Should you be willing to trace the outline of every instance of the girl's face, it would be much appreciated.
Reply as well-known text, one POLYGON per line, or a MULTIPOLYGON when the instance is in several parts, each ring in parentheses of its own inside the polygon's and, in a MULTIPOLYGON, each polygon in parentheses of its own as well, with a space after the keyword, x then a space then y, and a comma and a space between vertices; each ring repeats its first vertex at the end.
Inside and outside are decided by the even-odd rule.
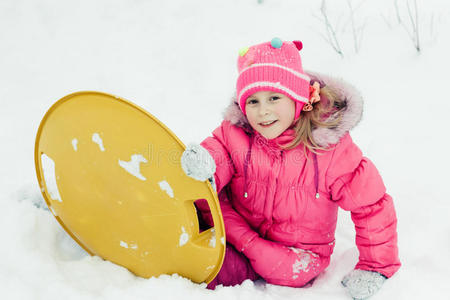
POLYGON ((268 139, 276 138, 292 125, 295 115, 295 102, 283 94, 270 91, 260 91, 251 95, 246 101, 246 106, 245 106, 247 118, 252 128, 268 139))

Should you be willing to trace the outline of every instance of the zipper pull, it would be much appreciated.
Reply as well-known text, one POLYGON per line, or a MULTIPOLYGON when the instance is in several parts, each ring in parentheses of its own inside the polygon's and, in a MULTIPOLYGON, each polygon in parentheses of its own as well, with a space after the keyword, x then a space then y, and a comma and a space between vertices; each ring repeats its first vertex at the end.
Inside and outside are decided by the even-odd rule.
POLYGON ((317 191, 315 196, 317 200, 318 198, 319 200, 320 196, 318 192, 317 191))
POLYGON ((247 192, 244 193, 244 198, 247 198, 248 196, 247 192))

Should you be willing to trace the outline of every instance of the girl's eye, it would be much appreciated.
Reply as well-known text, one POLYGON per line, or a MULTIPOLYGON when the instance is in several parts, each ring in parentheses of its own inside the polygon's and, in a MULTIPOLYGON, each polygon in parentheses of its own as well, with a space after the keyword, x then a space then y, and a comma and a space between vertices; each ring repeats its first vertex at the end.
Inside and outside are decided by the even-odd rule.
POLYGON ((271 99, 272 101, 276 101, 277 100, 281 98, 278 96, 272 96, 271 99))
POLYGON ((248 104, 254 104, 258 103, 258 101, 254 99, 252 99, 248 101, 248 104))

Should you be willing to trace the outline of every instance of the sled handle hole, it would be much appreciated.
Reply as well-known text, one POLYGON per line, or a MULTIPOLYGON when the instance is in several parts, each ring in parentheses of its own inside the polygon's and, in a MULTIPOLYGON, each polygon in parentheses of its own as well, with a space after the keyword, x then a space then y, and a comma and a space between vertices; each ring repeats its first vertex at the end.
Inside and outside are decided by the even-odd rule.
POLYGON ((194 206, 196 210, 198 220, 199 228, 199 233, 200 233, 214 227, 214 223, 209 205, 206 199, 199 199, 195 201, 194 202, 194 206))

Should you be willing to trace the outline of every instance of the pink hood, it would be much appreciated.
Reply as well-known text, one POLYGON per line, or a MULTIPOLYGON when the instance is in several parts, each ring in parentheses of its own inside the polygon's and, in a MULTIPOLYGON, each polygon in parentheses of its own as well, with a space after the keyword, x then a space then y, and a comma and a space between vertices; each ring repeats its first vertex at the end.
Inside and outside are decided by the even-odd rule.
MULTIPOLYGON (((313 135, 315 140, 319 145, 324 146, 335 144, 348 132, 359 123, 362 117, 363 107, 363 100, 359 91, 353 86, 345 81, 321 74, 307 71, 306 74, 310 77, 312 81, 316 81, 320 82, 322 88, 325 85, 333 87, 334 89, 342 99, 346 99, 347 106, 341 109, 345 109, 345 113, 338 127, 332 129, 324 128, 320 128, 313 131, 313 135)), ((250 126, 246 117, 240 109, 235 97, 233 97, 230 104, 229 104, 224 113, 224 120, 247 131, 253 131, 250 126)), ((330 119, 334 118, 330 115, 330 119)))
MULTIPOLYGON (((396 217, 392 199, 388 194, 377 169, 369 159, 363 156, 360 150, 353 142, 348 132, 361 120, 363 104, 361 95, 354 87, 343 81, 315 73, 308 73, 312 79, 318 81, 323 85, 332 86, 345 101, 347 105, 337 108, 345 112, 340 124, 332 129, 317 129, 312 132, 317 143, 330 149, 329 151, 320 151, 316 157, 310 153, 306 157, 301 146, 291 150, 282 150, 276 144, 292 140, 292 130, 288 130, 276 139, 268 140, 253 131, 234 98, 225 113, 224 122, 202 144, 214 158, 217 166, 215 177, 226 228, 227 240, 239 250, 243 250, 256 235, 283 245, 311 251, 328 258, 334 250, 338 207, 350 211, 356 228, 356 242, 360 255, 356 268, 380 272, 390 278, 400 267, 397 245, 396 217)), ((261 257, 265 255, 265 249, 260 249, 261 257)))

